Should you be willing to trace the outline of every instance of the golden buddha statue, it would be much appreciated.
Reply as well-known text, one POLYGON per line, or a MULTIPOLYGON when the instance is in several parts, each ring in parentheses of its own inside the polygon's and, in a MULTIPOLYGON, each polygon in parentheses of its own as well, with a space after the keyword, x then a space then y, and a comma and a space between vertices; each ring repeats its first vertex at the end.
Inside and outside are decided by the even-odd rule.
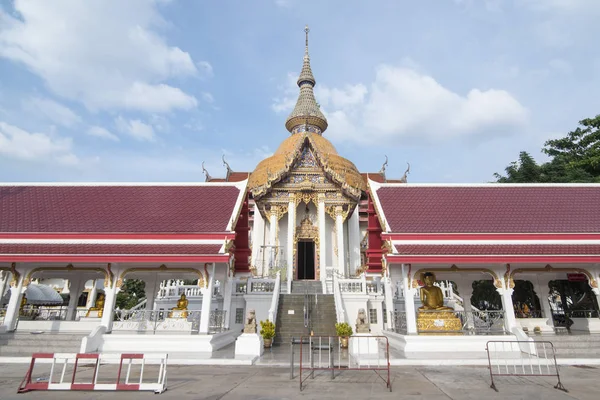
POLYGON ((105 301, 105 296, 103 293, 99 293, 97 297, 95 302, 94 307, 89 308, 86 314, 86 317, 89 317, 91 312, 97 312, 96 316, 97 318, 101 318, 103 314, 103 312, 105 301))
POLYGON ((453 309, 444 305, 444 296, 442 290, 438 287, 434 285, 435 280, 435 276, 432 272, 427 272, 422 275, 422 280, 425 286, 421 287, 420 292, 420 297, 422 305, 419 309, 419 313, 417 319, 417 327, 420 334, 443 334, 455 334, 461 331, 462 327, 461 320, 453 313, 453 309))
POLYGON ((425 310, 448 311, 452 311, 453 309, 449 307, 444 306, 444 296, 442 291, 439 287, 434 285, 435 278, 434 273, 428 272, 423 275, 423 279, 425 286, 421 288, 420 293, 420 298, 423 305, 418 309, 421 311, 425 310))
POLYGON ((171 309, 172 310, 169 314, 170 319, 171 318, 176 317, 183 318, 187 318, 188 314, 187 311, 188 301, 185 294, 183 293, 182 293, 177 303, 177 306, 171 309), (175 311, 179 311, 177 313, 173 312, 175 311))

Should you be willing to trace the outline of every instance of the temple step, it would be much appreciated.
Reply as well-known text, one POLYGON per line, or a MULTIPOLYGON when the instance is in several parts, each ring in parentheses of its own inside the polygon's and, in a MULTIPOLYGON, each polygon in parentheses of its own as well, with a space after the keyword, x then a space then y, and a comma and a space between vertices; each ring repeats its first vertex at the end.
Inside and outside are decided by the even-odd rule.
POLYGON ((15 356, 31 356, 31 354, 40 352, 47 353, 78 353, 80 348, 83 337, 90 333, 74 333, 70 334, 60 333, 48 333, 34 334, 27 332, 18 332, 16 333, 6 333, 0 334, 0 357, 15 356))
POLYGON ((288 344, 292 337, 309 336, 312 329, 314 336, 335 336, 335 329, 336 313, 333 295, 313 294, 306 297, 308 301, 309 320, 308 327, 305 326, 304 319, 304 315, 305 295, 290 294, 288 295, 280 295, 275 339, 273 343, 280 344, 288 344))
POLYGON ((292 281, 292 294, 323 294, 323 286, 321 281, 312 281, 306 280, 308 281, 292 281))

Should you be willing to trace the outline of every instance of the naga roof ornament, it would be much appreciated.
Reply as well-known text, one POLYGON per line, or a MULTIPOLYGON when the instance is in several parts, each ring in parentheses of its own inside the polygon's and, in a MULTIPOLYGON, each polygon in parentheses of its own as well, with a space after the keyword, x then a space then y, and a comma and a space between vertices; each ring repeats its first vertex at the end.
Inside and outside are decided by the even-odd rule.
POLYGON ((305 30, 306 37, 305 42, 305 51, 301 73, 297 81, 300 91, 297 102, 293 110, 286 120, 286 129, 293 134, 305 131, 312 131, 320 134, 326 130, 328 125, 326 117, 322 113, 318 104, 315 98, 313 89, 316 83, 310 64, 310 59, 308 49, 308 37, 309 29, 306 25, 305 30))

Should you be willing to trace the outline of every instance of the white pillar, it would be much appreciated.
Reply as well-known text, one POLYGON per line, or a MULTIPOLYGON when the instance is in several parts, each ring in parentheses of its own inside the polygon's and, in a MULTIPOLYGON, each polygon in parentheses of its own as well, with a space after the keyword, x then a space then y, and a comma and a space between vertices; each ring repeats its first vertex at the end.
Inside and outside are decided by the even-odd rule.
POLYGON ((69 280, 69 292, 70 296, 65 321, 71 321, 75 320, 76 316, 76 312, 79 298, 82 291, 82 287, 86 282, 80 277, 76 277, 69 280))
POLYGON ((359 206, 357 205, 348 223, 349 246, 350 258, 349 273, 351 276, 360 265, 360 237, 359 214, 359 206))
POLYGON ((296 224, 296 209, 295 196, 292 192, 289 194, 288 215, 288 227, 287 260, 287 292, 291 294, 291 286, 293 278, 294 254, 294 240, 296 224))
POLYGON ((116 301, 117 293, 121 290, 120 287, 117 287, 117 280, 116 278, 117 274, 115 274, 115 279, 113 279, 113 282, 109 282, 109 285, 104 287, 105 296, 105 300, 101 322, 101 325, 106 327, 107 332, 111 332, 114 319, 114 313, 116 301))
POLYGON ((252 232, 252 258, 251 266, 256 268, 257 265, 259 265, 260 250, 265 242, 265 223, 259 210, 258 205, 254 204, 254 212, 252 232))
POLYGON ((23 286, 24 276, 23 272, 19 277, 17 282, 15 286, 10 287, 11 296, 9 302, 7 306, 6 314, 4 319, 3 326, 6 331, 10 332, 15 330, 19 314, 20 306, 23 294, 26 288, 23 286))
POLYGON ((459 285, 459 289, 463 299, 463 307, 466 314, 467 327, 470 329, 474 329, 474 321, 472 311, 472 306, 471 299, 473 291, 472 282, 469 280, 463 282, 459 285))
POLYGON ((212 300, 212 296, 214 283, 215 267, 215 262, 212 265, 212 271, 208 280, 208 287, 202 290, 202 307, 199 331, 201 333, 208 334, 211 308, 212 300))
POLYGON ((325 198, 324 194, 319 194, 318 199, 318 204, 317 208, 318 214, 319 240, 319 268, 321 272, 320 278, 323 283, 326 279, 326 259, 327 255, 326 248, 326 230, 325 207, 325 198))
POLYGON ((338 272, 344 276, 346 276, 345 263, 344 232, 344 218, 343 211, 341 206, 337 206, 335 211, 335 216, 337 240, 338 252, 337 256, 338 272))
POLYGON ((407 330, 407 334, 417 334, 417 327, 415 309, 414 296, 417 289, 410 288, 412 285, 411 278, 408 273, 408 265, 402 263, 402 269, 403 289, 405 309, 406 316, 407 330))
POLYGON ((232 317, 231 312, 231 307, 233 288, 233 279, 226 274, 225 278, 224 287, 224 292, 223 297, 224 295, 223 309, 226 314, 225 319, 224 326, 225 324, 225 329, 229 329, 230 321, 232 317))
POLYGON ((154 309, 155 299, 157 294, 158 288, 158 279, 155 273, 155 275, 144 280, 145 284, 145 288, 144 290, 146 298, 146 311, 153 311, 154 309))
POLYGON ((91 308, 95 306, 95 302, 97 297, 97 280, 95 279, 93 280, 92 281, 92 288, 86 303, 86 308, 91 308))
POLYGON ((0 271, 0 276, 2 277, 0 280, 0 299, 2 299, 3 298, 5 293, 8 286, 9 279, 10 273, 7 271, 0 271))
POLYGON ((265 258, 267 270, 263 271, 263 275, 268 275, 270 272, 270 267, 275 264, 276 248, 277 244, 278 222, 278 206, 272 206, 269 215, 269 245, 268 256, 265 258))
POLYGON ((503 310, 505 313, 505 327, 507 331, 512 333, 513 328, 520 327, 517 323, 514 311, 514 307, 512 299, 512 295, 515 289, 511 288, 497 288, 497 292, 500 294, 503 308, 503 310))
POLYGON ((552 310, 548 299, 549 291, 549 287, 548 285, 551 279, 549 279, 541 274, 538 275, 533 283, 535 292, 538 297, 543 312, 542 316, 546 319, 546 325, 547 325, 553 328, 554 326, 552 310))
POLYGON ((387 324, 386 329, 393 329, 393 319, 390 313, 394 311, 393 294, 392 280, 388 277, 383 277, 382 281, 384 288, 385 300, 386 310, 387 316, 386 314, 387 324))

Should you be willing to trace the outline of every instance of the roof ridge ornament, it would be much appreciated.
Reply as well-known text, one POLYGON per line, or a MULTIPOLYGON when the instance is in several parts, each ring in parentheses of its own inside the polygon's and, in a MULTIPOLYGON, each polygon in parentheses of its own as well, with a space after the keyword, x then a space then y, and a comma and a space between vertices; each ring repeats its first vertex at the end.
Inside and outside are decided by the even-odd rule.
POLYGON ((227 167, 226 168, 226 180, 228 183, 231 173, 233 172, 229 165, 226 161, 225 159, 225 155, 223 153, 222 158, 223 166, 227 167))
POLYGON ((318 104, 315 98, 313 89, 316 84, 316 81, 313 75, 310 63, 310 58, 308 48, 308 34, 310 30, 307 24, 304 29, 305 33, 305 49, 302 69, 299 77, 297 81, 300 91, 297 102, 293 110, 286 120, 286 129, 293 134, 305 131, 304 125, 307 121, 309 126, 308 131, 320 134, 326 130, 328 125, 326 117, 322 113, 318 104))
POLYGON ((205 175, 205 182, 208 182, 213 179, 206 169, 204 164, 206 163, 203 160, 202 164, 202 168, 203 172, 205 175))

